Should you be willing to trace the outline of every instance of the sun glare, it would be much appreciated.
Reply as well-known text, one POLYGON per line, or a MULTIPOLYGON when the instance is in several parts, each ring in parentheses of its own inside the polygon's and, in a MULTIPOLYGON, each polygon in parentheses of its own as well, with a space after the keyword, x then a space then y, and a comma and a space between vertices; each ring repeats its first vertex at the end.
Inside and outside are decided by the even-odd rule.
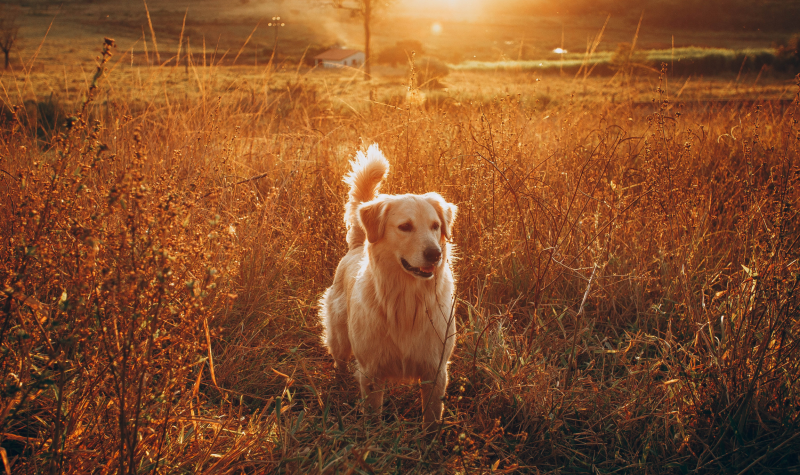
POLYGON ((441 19, 445 18, 449 21, 470 21, 479 19, 481 13, 485 8, 486 0, 404 0, 401 2, 396 2, 396 7, 395 11, 403 11, 417 17, 426 17, 432 19, 441 19))
POLYGON ((438 22, 434 22, 431 26, 431 33, 437 35, 441 33, 442 33, 442 25, 438 22))

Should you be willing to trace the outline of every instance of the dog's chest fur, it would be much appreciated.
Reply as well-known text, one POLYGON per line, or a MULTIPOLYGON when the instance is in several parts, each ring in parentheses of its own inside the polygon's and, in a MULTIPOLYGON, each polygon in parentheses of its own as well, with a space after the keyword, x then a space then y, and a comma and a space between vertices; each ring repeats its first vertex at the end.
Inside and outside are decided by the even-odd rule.
POLYGON ((382 356, 373 360, 381 367, 382 372, 391 374, 393 378, 404 379, 418 377, 427 372, 431 361, 438 362, 444 350, 446 359, 452 350, 452 345, 446 345, 447 335, 453 331, 447 326, 454 326, 450 317, 453 287, 453 278, 449 269, 432 280, 409 279, 404 275, 382 273, 373 268, 366 267, 358 274, 356 288, 365 293, 353 300, 363 302, 364 296, 373 299, 376 305, 360 305, 358 309, 351 309, 357 313, 365 312, 367 308, 372 308, 372 315, 362 314, 350 320, 351 330, 362 333, 361 337, 353 340, 365 342, 384 342, 379 346, 373 346, 368 343, 361 348, 359 344, 353 345, 356 356, 363 351, 382 356))
POLYGON ((386 313, 386 323, 389 335, 401 350, 402 358, 407 360, 411 352, 416 350, 414 341, 430 341, 430 339, 420 338, 421 334, 433 332, 438 342, 444 342, 444 335, 447 329, 447 315, 443 315, 445 305, 439 304, 450 300, 450 293, 443 294, 424 287, 435 287, 436 281, 417 281, 412 285, 401 287, 402 291, 398 290, 390 284, 385 287, 383 294, 385 301, 381 303, 386 313))

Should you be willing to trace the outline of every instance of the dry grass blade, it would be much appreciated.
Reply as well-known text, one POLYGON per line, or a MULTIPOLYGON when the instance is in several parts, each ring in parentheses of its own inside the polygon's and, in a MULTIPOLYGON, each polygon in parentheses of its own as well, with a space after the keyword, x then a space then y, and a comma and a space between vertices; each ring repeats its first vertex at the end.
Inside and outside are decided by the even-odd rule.
POLYGON ((161 61, 156 38, 155 32, 153 26, 152 21, 146 0, 143 0, 144 5, 147 19, 153 43, 153 47, 156 58, 157 64, 161 65, 161 61))

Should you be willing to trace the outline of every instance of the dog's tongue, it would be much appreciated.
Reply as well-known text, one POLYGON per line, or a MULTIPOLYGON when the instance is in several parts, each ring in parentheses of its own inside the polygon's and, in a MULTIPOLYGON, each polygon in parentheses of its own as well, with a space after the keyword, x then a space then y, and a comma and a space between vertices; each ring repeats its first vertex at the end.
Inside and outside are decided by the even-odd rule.
POLYGON ((426 273, 433 273, 435 269, 435 266, 431 265, 432 266, 424 267, 420 267, 420 270, 426 273))

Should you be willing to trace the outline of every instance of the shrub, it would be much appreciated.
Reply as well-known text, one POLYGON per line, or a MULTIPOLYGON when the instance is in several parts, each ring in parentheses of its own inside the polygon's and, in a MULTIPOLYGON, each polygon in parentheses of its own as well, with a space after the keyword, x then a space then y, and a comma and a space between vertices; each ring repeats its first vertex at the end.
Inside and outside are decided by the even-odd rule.
POLYGON ((115 155, 103 141, 106 125, 90 118, 91 103, 114 43, 109 39, 86 101, 68 122, 65 131, 52 139, 50 154, 37 153, 36 134, 22 129, 5 129, 3 138, 32 151, 31 162, 3 160, 3 165, 10 168, 0 209, 5 224, 0 229, 0 369, 0 434, 16 434, 4 448, 13 457, 32 457, 17 463, 20 471, 46 467, 51 473, 90 472, 101 463, 113 460, 117 473, 134 473, 139 466, 157 467, 171 456, 169 431, 177 418, 185 417, 198 388, 192 386, 207 366, 221 301, 217 281, 224 267, 216 258, 225 251, 227 233, 220 218, 204 211, 200 205, 210 196, 202 178, 188 182, 177 164, 165 166, 160 173, 151 174, 152 164, 138 129, 119 129, 114 132, 129 143, 115 155))
POLYGON ((776 66, 779 70, 788 72, 794 74, 800 72, 800 34, 795 34, 788 39, 780 42, 776 46, 776 66))
POLYGON ((377 60, 379 64, 389 64, 395 67, 399 64, 404 64, 408 62, 413 52, 418 55, 425 54, 421 42, 414 40, 404 40, 402 41, 398 41, 396 45, 386 48, 379 53, 377 60))
POLYGON ((436 58, 430 57, 424 57, 414 61, 414 72, 416 76, 416 83, 418 87, 431 89, 443 87, 439 80, 449 75, 449 67, 442 61, 436 58))

